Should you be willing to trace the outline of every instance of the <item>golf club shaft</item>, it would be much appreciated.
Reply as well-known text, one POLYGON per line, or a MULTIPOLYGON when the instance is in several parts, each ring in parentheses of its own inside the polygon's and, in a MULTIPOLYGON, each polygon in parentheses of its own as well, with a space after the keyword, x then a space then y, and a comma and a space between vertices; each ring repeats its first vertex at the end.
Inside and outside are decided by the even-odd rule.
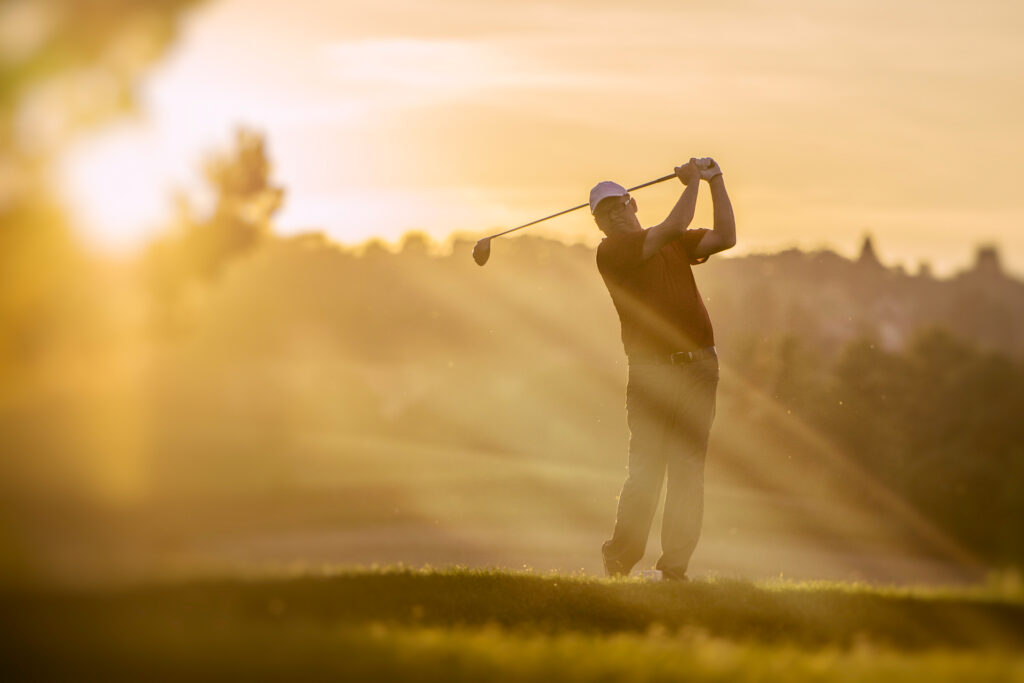
MULTIPOLYGON (((490 239, 504 235, 536 224, 547 220, 589 206, 588 202, 583 204, 570 208, 510 229, 504 231, 490 236, 484 239, 490 239)), ((627 193, 677 177, 674 173, 627 189, 627 193)))

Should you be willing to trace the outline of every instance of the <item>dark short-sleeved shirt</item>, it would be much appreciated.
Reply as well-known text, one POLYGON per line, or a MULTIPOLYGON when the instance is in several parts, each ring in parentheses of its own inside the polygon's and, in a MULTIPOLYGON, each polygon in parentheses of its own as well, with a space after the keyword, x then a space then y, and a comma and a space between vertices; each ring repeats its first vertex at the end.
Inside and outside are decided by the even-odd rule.
POLYGON ((627 356, 632 359, 653 355, 669 354, 678 351, 689 351, 714 345, 712 325, 694 279, 691 266, 705 262, 707 257, 697 258, 692 255, 707 229, 688 230, 645 261, 642 256, 644 240, 649 229, 605 237, 597 249, 597 266, 607 287, 620 320, 623 345, 627 356))

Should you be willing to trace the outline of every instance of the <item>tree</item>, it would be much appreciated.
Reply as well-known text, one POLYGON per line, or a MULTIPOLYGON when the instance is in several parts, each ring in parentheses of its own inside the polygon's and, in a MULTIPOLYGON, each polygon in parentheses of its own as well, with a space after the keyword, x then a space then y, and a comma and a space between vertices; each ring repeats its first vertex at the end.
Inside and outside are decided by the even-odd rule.
POLYGON ((148 282, 157 302, 162 322, 174 326, 180 323, 180 307, 189 290, 215 281, 232 260, 256 247, 271 234, 272 217, 282 204, 284 190, 271 184, 272 165, 267 157, 263 137, 252 130, 240 129, 236 134, 234 149, 228 152, 212 155, 206 163, 205 177, 216 197, 214 208, 208 217, 196 220, 193 206, 184 198, 179 199, 178 225, 171 235, 155 243, 148 253, 146 261, 148 282))

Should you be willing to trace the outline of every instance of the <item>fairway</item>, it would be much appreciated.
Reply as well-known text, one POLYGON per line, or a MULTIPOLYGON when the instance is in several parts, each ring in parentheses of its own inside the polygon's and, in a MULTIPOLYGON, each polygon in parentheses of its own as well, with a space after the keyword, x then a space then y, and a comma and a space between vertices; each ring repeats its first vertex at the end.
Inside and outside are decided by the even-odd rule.
POLYGON ((83 591, 9 594, 2 598, 5 667, 12 673, 40 680, 162 679, 329 680, 361 679, 413 681, 490 680, 768 680, 801 681, 848 679, 955 681, 1024 681, 1024 600, 1019 589, 890 589, 838 583, 750 582, 714 580, 675 584, 472 570, 416 571, 398 568, 272 577, 196 580, 83 591))

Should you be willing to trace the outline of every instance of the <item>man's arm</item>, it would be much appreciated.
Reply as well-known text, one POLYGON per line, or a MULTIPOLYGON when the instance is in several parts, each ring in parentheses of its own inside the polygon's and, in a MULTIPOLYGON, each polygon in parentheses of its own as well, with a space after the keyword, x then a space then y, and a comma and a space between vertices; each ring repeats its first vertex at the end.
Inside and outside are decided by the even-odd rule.
POLYGON ((666 219, 660 224, 649 229, 644 239, 642 258, 645 260, 657 253, 666 245, 681 236, 686 230, 693 219, 701 176, 701 171, 695 158, 691 158, 688 163, 675 168, 676 175, 687 187, 666 219))
POLYGON ((703 258, 733 247, 736 243, 736 226, 732 205, 725 187, 724 178, 718 164, 712 160, 711 165, 702 171, 702 177, 707 178, 710 186, 713 205, 714 226, 711 231, 706 232, 694 250, 692 255, 696 258, 703 258))

